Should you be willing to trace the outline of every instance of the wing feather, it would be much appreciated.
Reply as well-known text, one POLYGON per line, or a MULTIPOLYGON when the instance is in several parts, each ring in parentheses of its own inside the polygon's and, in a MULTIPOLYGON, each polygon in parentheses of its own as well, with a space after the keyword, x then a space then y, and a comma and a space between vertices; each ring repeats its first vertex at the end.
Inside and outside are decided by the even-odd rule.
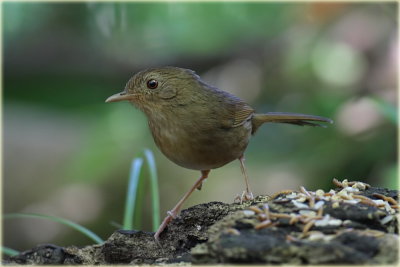
POLYGON ((232 125, 232 127, 236 127, 241 125, 248 120, 250 120, 255 110, 245 103, 239 103, 241 104, 236 105, 234 115, 233 114, 234 121, 232 125))
POLYGON ((219 106, 218 111, 218 117, 222 127, 225 128, 230 128, 237 127, 243 125, 246 121, 250 120, 255 110, 243 101, 235 96, 228 93, 224 91, 218 90, 218 102, 219 106))

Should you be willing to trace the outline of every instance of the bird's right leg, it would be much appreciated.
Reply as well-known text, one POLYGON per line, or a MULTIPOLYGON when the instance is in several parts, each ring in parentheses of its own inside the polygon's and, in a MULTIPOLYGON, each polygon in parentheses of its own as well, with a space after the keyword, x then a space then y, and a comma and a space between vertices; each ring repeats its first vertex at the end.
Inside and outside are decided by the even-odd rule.
POLYGON ((247 173, 244 162, 245 160, 244 156, 239 157, 239 158, 242 174, 243 174, 245 179, 246 189, 247 190, 243 191, 242 195, 234 199, 238 199, 241 204, 243 201, 252 200, 254 199, 253 194, 250 189, 249 181, 247 173))
POLYGON ((157 231, 154 236, 154 237, 157 241, 159 240, 159 236, 167 226, 171 220, 177 216, 184 202, 191 194, 196 188, 201 187, 203 181, 207 178, 210 171, 211 170, 204 170, 202 171, 201 172, 201 176, 191 188, 182 198, 175 206, 173 209, 167 212, 168 216, 165 217, 165 218, 159 227, 157 231))

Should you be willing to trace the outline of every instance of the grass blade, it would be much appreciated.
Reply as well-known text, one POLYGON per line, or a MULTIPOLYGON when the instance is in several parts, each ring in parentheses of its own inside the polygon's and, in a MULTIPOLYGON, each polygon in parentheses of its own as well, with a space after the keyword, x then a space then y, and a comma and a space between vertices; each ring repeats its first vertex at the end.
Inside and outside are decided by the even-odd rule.
POLYGON ((0 251, 6 255, 11 256, 15 256, 19 254, 19 252, 13 249, 2 246, 0 249, 2 250, 0 251))
POLYGON ((158 180, 157 175, 157 171, 153 154, 149 149, 145 149, 144 153, 146 158, 149 171, 150 175, 151 197, 152 201, 152 215, 153 227, 153 231, 157 231, 158 228, 160 224, 160 216, 159 197, 158 180))
POLYGON ((143 214, 143 210, 145 201, 146 185, 147 180, 145 179, 146 175, 145 170, 143 168, 139 175, 139 178, 136 193, 134 210, 133 215, 133 229, 142 229, 143 214))
POLYGON ((124 216, 123 223, 123 229, 128 230, 132 230, 133 228, 133 217, 136 199, 137 191, 140 175, 141 170, 143 162, 143 159, 139 158, 135 158, 132 163, 130 175, 128 188, 126 200, 124 216))
POLYGON ((78 224, 66 219, 54 216, 44 215, 32 213, 9 213, 11 214, 6 214, 2 217, 5 219, 20 218, 36 218, 45 219, 60 223, 70 227, 80 232, 97 243, 98 244, 100 244, 104 242, 100 237, 93 232, 86 228, 78 224))

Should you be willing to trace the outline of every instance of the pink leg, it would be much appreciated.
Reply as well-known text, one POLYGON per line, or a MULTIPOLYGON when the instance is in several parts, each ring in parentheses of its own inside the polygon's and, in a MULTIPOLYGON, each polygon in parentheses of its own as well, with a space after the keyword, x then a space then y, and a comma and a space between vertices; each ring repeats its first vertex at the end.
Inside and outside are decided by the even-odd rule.
POLYGON ((159 240, 159 236, 163 231, 172 219, 176 217, 178 214, 184 202, 191 194, 196 188, 201 187, 203 181, 207 178, 210 171, 211 170, 204 170, 202 171, 201 172, 201 176, 191 188, 182 198, 171 211, 167 212, 168 216, 165 217, 165 218, 159 227, 157 231, 154 236, 157 242, 159 240))
POLYGON ((241 170, 244 176, 245 180, 246 187, 246 191, 244 191, 241 198, 241 202, 244 200, 253 200, 254 198, 252 193, 250 189, 249 181, 248 177, 244 163, 245 160, 243 154, 239 159, 241 167, 241 170))

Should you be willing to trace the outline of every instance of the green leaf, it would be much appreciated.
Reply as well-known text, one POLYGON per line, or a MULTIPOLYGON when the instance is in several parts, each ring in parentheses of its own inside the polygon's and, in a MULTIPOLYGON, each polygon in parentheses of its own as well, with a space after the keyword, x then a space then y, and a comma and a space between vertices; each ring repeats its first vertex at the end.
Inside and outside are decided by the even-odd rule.
POLYGON ((146 182, 147 182, 145 178, 146 176, 146 172, 142 171, 141 170, 139 177, 137 188, 137 189, 135 193, 135 203, 133 215, 133 229, 142 229, 143 208, 144 206, 145 200, 146 186, 146 182))
POLYGON ((157 174, 157 170, 153 154, 149 149, 145 149, 144 152, 146 158, 149 171, 150 175, 151 193, 152 205, 152 215, 153 227, 153 231, 157 231, 158 228, 160 224, 160 215, 159 198, 158 179, 157 174))
MULTIPOLYGON (((124 214, 123 229, 128 230, 141 228, 143 204, 145 199, 145 183, 146 181, 142 172, 143 161, 142 157, 136 156, 133 161, 130 174, 124 214)), ((156 166, 153 154, 149 149, 144 149, 144 155, 148 168, 151 190, 152 214, 153 230, 156 231, 160 223, 160 217, 159 196, 157 172, 156 166)))
POLYGON ((94 241, 98 244, 100 244, 104 242, 100 237, 88 229, 78 224, 66 219, 54 216, 45 215, 32 213, 9 213, 11 214, 6 214, 2 217, 5 219, 22 218, 36 218, 45 219, 63 224, 72 228, 80 232, 88 237, 94 241))
POLYGON ((128 230, 134 229, 133 228, 133 217, 136 199, 137 190, 141 171, 143 160, 142 158, 134 158, 131 169, 129 181, 127 194, 125 208, 123 223, 123 229, 128 230))

